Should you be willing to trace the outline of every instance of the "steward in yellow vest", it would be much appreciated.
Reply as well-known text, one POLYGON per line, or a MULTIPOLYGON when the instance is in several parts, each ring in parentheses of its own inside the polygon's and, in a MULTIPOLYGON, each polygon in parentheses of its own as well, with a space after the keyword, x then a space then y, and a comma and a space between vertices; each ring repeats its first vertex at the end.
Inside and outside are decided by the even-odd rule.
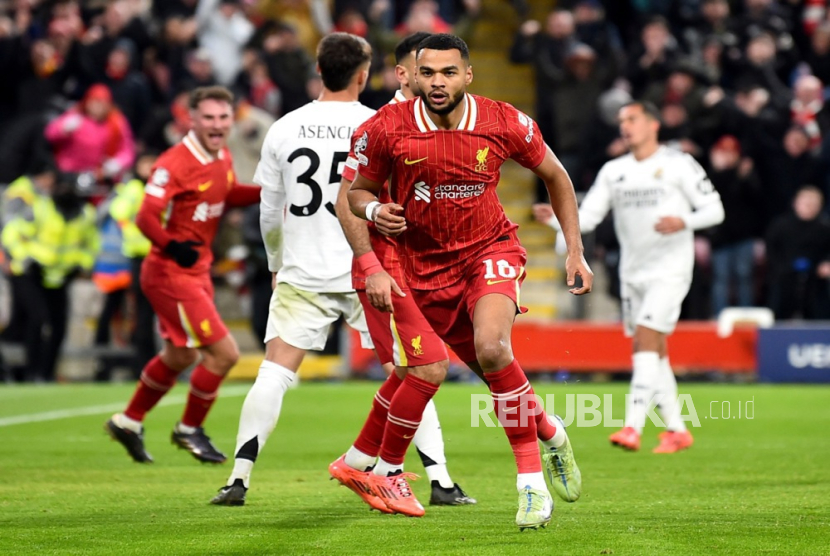
POLYGON ((75 276, 92 268, 100 242, 96 224, 96 210, 80 195, 81 191, 91 191, 91 184, 86 182, 87 176, 46 171, 33 178, 26 177, 20 178, 11 184, 4 194, 4 212, 6 218, 0 239, 7 258, 14 296, 22 301, 18 306, 24 313, 15 326, 22 326, 27 356, 27 377, 33 380, 54 381, 56 362, 65 334, 68 317, 67 287, 75 276))

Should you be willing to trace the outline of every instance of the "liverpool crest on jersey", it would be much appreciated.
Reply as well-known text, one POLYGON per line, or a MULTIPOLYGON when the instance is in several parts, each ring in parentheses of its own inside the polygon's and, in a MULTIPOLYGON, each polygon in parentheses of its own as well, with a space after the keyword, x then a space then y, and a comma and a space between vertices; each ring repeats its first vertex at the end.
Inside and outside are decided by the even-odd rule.
POLYGON ((489 154, 489 147, 487 147, 478 150, 476 156, 477 163, 475 167, 475 171, 480 172, 487 172, 487 158, 489 154))

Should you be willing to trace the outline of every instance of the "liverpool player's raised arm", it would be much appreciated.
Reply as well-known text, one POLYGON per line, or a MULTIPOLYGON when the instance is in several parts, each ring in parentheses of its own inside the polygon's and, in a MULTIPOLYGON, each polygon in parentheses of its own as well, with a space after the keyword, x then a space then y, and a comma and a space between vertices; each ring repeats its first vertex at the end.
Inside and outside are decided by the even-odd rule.
POLYGON ((566 241, 568 256, 566 261, 567 281, 568 286, 575 286, 575 276, 580 276, 582 280, 582 287, 572 287, 570 292, 576 295, 586 294, 592 290, 593 274, 584 258, 584 252, 579 223, 579 216, 577 203, 573 185, 565 169, 550 148, 546 146, 545 154, 541 163, 532 170, 544 181, 550 197, 553 210, 559 222, 566 241))

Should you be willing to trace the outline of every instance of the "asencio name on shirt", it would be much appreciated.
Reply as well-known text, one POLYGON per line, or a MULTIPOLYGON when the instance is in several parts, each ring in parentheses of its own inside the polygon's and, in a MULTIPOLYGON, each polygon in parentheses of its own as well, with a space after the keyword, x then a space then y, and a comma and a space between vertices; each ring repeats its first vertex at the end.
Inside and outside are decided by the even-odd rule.
POLYGON ((349 126, 302 125, 301 125, 298 132, 298 138, 303 139, 341 139, 350 140, 356 128, 349 126))

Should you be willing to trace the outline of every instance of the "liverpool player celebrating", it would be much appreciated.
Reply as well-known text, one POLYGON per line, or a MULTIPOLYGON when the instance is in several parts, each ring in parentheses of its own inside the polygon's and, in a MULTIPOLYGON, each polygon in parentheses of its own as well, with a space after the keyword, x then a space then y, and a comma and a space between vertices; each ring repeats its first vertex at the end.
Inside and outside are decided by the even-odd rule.
POLYGON ((179 374, 198 361, 190 377, 190 390, 183 417, 173 430, 172 441, 202 462, 221 463, 226 459, 205 434, 202 425, 216 397, 220 383, 238 359, 238 347, 219 316, 213 301, 213 288, 209 273, 212 260, 211 246, 225 207, 249 205, 259 200, 260 187, 237 184, 233 171, 231 155, 225 145, 233 121, 232 94, 223 87, 195 88, 190 97, 192 129, 181 142, 161 155, 155 165, 145 189, 146 195, 137 218, 137 225, 154 246, 142 266, 141 287, 159 318, 164 347, 144 368, 135 392, 125 411, 114 415, 105 425, 107 432, 125 447, 135 461, 149 464, 153 459, 144 447, 142 422, 145 416, 174 385, 179 374))
MULTIPOLYGON (((350 213, 346 195, 355 176, 358 163, 353 152, 344 169, 337 205, 337 212, 347 238, 355 253, 352 278, 365 312, 368 328, 378 357, 389 377, 375 396, 372 410, 358 438, 345 455, 329 466, 331 475, 366 499, 364 470, 375 465, 388 417, 387 410, 392 396, 403 381, 395 372, 395 366, 419 366, 448 361, 445 347, 421 314, 410 295, 393 296, 394 320, 390 313, 378 310, 369 302, 367 290, 375 279, 367 280, 365 269, 384 270, 392 275, 399 286, 406 289, 393 239, 384 236, 350 213), (408 342, 397 342, 394 338, 407 338, 408 342)), ((429 400, 412 439, 431 484, 430 505, 463 505, 477 503, 451 479, 447 468, 443 436, 434 402, 429 400)), ((428 37, 429 33, 415 33, 402 40, 395 49, 397 79, 402 84, 389 104, 394 104, 415 98, 418 88, 414 81, 415 67, 415 49, 420 41, 428 37)), ((411 497, 403 502, 411 502, 418 514, 422 509, 411 497)), ((389 194, 385 187, 381 196, 389 194)))
MULTIPOLYGON (((724 211, 720 197, 700 165, 689 155, 659 144, 659 110, 649 102, 633 102, 621 108, 619 115, 620 136, 631 152, 605 163, 584 199, 579 211, 582 231, 587 233, 595 229, 609 211, 613 210, 616 233, 621 247, 620 275, 623 318, 626 336, 633 336, 633 368, 630 394, 627 398, 625 427, 609 437, 612 444, 631 451, 638 450, 648 408, 655 401, 668 430, 660 435, 660 444, 653 451, 657 453, 672 453, 691 447, 693 440, 682 419, 677 401, 677 383, 667 355, 667 337, 676 327, 682 303, 690 288, 694 263, 694 231, 716 225, 724 220, 724 211)), ((556 228, 557 222, 548 206, 538 205, 533 207, 537 219, 556 228)))
MULTIPOLYGON (((382 108, 369 122, 354 148, 360 168, 348 196, 353 214, 374 222, 380 232, 395 237, 411 294, 435 332, 488 383, 494 399, 497 415, 508 436, 518 467, 519 510, 515 520, 520 529, 541 527, 549 523, 553 504, 541 470, 535 415, 541 412, 534 402, 532 388, 513 354, 509 342, 527 255, 516 237, 516 225, 507 219, 495 193, 501 164, 510 157, 532 170, 546 182, 556 214, 562 223, 568 247, 567 280, 576 296, 590 292, 593 276, 583 256, 574 191, 566 172, 540 136, 536 123, 509 105, 465 93, 473 78, 466 44, 456 36, 441 34, 424 39, 418 46, 416 80, 421 94, 416 100, 382 108), (389 176, 391 202, 380 203, 377 196, 389 176), (574 286, 577 274, 583 280, 582 286, 574 286)), ((392 436, 406 437, 406 420, 416 422, 444 376, 419 376, 417 369, 411 369, 390 402, 389 415, 395 415, 403 427, 387 426, 371 489, 379 498, 389 497, 386 479, 398 472, 401 465, 384 457, 392 436), (419 395, 402 395, 408 382, 419 395)), ((558 460, 575 482, 580 481, 568 440, 560 444, 558 460)), ((392 279, 381 272, 378 279, 387 280, 380 295, 370 295, 373 305, 384 310, 391 306, 392 279)), ((395 438, 394 457, 404 443, 395 438)))
POLYGON ((350 283, 351 253, 333 210, 340 179, 340 166, 346 161, 351 135, 374 112, 358 102, 358 96, 367 83, 372 51, 364 39, 345 33, 333 33, 319 41, 316 64, 324 84, 319 99, 284 116, 271 127, 265 139, 254 180, 263 186, 260 221, 270 269, 276 276, 276 286, 271 300, 266 339, 266 356, 259 369, 257 378, 242 407, 238 432, 234 467, 226 483, 211 502, 218 505, 243 505, 254 463, 276 425, 284 396, 308 350, 322 350, 331 326, 341 316, 364 335, 364 347, 371 347, 361 305, 350 283))

